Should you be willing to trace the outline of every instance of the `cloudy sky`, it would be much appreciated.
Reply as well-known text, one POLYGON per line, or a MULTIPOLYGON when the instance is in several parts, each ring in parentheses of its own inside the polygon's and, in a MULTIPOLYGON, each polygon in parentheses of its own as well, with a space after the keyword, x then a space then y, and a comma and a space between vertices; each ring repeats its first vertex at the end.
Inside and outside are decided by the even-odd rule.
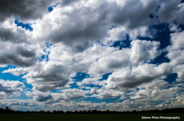
POLYGON ((184 15, 184 0, 86 0, 1 0, 0 3, 0 107, 3 108, 7 106, 15 110, 65 110, 90 110, 94 109, 101 110, 115 110, 119 111, 128 110, 159 109, 180 107, 184 107, 184 15))

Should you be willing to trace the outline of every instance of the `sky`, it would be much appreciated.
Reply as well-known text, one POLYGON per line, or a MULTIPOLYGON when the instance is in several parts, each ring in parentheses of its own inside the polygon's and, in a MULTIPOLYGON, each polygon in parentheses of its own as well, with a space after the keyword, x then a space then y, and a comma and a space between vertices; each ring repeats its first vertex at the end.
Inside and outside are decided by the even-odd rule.
POLYGON ((169 108, 177 108, 184 107, 184 15, 184 1, 178 0, 79 0, 5 0, 1 0, 0 3, 0 108, 8 107, 15 110, 30 111, 36 111, 43 110, 47 111, 60 110, 66 111, 83 110, 111 110, 122 111, 160 109, 169 108))

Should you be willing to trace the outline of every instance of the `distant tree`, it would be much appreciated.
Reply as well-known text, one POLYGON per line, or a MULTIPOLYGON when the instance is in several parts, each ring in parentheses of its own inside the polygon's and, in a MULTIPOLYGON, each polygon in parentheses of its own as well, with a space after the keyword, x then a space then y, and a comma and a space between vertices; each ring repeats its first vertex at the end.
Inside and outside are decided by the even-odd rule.
POLYGON ((90 114, 91 112, 91 110, 88 110, 87 113, 90 114))
POLYGON ((78 113, 76 109, 74 112, 76 115, 78 113))
POLYGON ((5 108, 5 111, 9 111, 10 110, 8 106, 5 108))

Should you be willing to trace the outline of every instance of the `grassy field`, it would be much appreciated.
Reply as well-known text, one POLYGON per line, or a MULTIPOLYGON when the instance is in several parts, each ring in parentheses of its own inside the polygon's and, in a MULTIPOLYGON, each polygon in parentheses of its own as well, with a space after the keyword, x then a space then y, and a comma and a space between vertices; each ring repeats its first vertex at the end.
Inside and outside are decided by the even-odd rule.
MULTIPOLYGON (((159 117, 162 116, 174 117, 176 116, 180 117, 180 119, 179 121, 184 121, 184 114, 182 113, 165 113, 155 114, 157 113, 151 114, 152 113, 146 114, 147 113, 143 114, 20 114, 11 114, 6 113, 6 114, 1 113, 0 116, 0 121, 147 121, 145 120, 153 121, 151 120, 160 121, 166 121, 166 119, 141 119, 142 116, 150 117, 155 116, 159 117)), ((169 121, 178 121, 176 120, 172 119, 169 121)))

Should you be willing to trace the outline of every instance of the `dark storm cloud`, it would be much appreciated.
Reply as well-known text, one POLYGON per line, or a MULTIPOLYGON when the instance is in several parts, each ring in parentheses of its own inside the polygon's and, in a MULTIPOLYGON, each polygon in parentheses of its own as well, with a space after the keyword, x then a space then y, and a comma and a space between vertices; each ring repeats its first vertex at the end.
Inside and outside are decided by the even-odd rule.
POLYGON ((16 17, 20 17, 22 19, 34 19, 41 18, 43 13, 47 11, 47 9, 48 5, 53 1, 47 0, 1 0, 0 3, 0 21, 4 21, 7 18, 12 16, 16 17))

